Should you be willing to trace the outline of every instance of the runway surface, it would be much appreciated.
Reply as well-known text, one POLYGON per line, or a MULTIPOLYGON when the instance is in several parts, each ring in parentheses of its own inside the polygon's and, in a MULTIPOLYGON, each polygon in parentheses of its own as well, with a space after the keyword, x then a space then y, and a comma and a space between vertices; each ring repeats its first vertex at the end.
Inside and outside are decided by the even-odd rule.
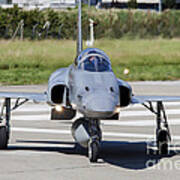
MULTIPOLYGON (((156 124, 154 115, 152 114, 142 106, 138 105, 129 107, 121 110, 119 121, 102 121, 103 139, 101 146, 101 156, 97 164, 90 164, 86 155, 86 151, 78 146, 74 141, 71 135, 71 121, 50 121, 50 107, 45 104, 36 104, 29 102, 12 113, 11 130, 11 136, 8 150, 4 151, 0 150, 0 180, 25 180, 37 179, 52 180, 67 180, 71 179, 75 180, 84 179, 88 180, 97 179, 127 179, 134 180, 149 179, 160 180, 179 179, 180 161, 180 102, 172 103, 165 103, 166 107, 173 139, 170 145, 171 150, 168 156, 159 156, 155 154, 155 132, 156 124)), ((180 95, 180 82, 138 82, 131 83, 136 94, 140 94, 144 95, 149 94, 155 94, 160 95, 162 90, 162 95, 180 95)), ((46 90, 46 86, 19 86, 17 87, 1 87, 0 91, 6 91, 10 90, 19 91, 25 90, 38 92, 46 90)))

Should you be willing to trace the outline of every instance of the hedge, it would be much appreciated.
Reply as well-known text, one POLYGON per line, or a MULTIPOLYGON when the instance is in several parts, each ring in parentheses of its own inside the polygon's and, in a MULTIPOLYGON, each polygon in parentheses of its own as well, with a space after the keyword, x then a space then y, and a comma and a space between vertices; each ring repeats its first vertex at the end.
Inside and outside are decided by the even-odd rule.
MULTIPOLYGON (((124 37, 137 38, 151 38, 161 36, 159 37, 170 38, 180 37, 180 11, 176 10, 166 10, 160 14, 156 12, 152 11, 124 10, 117 10, 113 9, 109 10, 97 10, 93 8, 89 10, 87 8, 83 8, 83 35, 84 39, 89 38, 89 18, 94 19, 95 23, 95 38, 120 38, 124 37)), ((62 11, 57 11, 50 9, 40 11, 37 9, 29 11, 25 11, 16 7, 9 9, 0 9, 0 38, 12 38, 13 35, 19 23, 23 18, 24 22, 24 38, 33 38, 33 28, 36 24, 36 33, 35 38, 52 38, 75 39, 77 32, 77 23, 76 25, 77 18, 77 9, 71 9, 62 11), (43 29, 44 24, 48 21, 50 22, 50 26, 48 31, 43 29)))

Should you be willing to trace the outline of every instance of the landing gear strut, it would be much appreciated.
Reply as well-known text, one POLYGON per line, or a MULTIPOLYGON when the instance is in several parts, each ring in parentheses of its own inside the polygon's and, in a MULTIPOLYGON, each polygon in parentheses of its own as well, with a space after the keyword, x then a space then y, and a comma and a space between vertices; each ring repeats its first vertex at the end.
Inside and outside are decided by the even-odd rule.
POLYGON ((16 109, 28 101, 28 99, 26 99, 20 102, 20 99, 18 98, 15 103, 12 109, 11 106, 11 98, 5 98, 4 102, 1 108, 0 117, 0 149, 5 149, 7 148, 10 135, 10 125, 11 111, 16 109))
POLYGON ((3 105, 1 115, 2 113, 3 115, 3 111, 5 107, 5 120, 4 124, 3 121, 2 123, 3 119, 2 114, 1 116, 0 121, 1 119, 0 128, 0 149, 6 149, 8 144, 10 133, 10 114, 11 102, 10 98, 6 98, 3 105))
POLYGON ((143 105, 156 115, 156 121, 157 125, 156 132, 156 142, 158 151, 157 151, 159 155, 167 155, 168 153, 168 144, 170 140, 171 142, 171 137, 169 128, 167 118, 165 111, 164 105, 163 105, 162 101, 158 101, 157 104, 156 110, 155 111, 151 102, 149 102, 149 106, 145 104, 143 104, 143 105))
POLYGON ((162 102, 157 102, 157 122, 156 137, 158 152, 160 155, 164 155, 168 154, 168 142, 171 141, 170 131, 169 128, 167 120, 167 118, 164 107, 162 102))
POLYGON ((90 139, 88 143, 88 155, 90 162, 97 162, 99 156, 99 152, 100 144, 102 138, 102 134, 101 132, 99 120, 92 119, 90 120, 89 121, 89 127, 90 139))

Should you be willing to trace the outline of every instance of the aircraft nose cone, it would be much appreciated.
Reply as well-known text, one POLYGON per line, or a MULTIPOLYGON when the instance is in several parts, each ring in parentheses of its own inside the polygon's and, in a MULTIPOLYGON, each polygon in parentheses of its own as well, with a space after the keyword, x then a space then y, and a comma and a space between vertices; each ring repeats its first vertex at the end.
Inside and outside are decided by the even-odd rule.
POLYGON ((115 105, 112 98, 111 98, 104 96, 94 96, 94 98, 89 101, 87 105, 87 107, 89 110, 98 111, 114 111, 115 105))
POLYGON ((111 96, 108 94, 99 93, 97 94, 93 94, 88 96, 85 101, 84 104, 84 110, 85 110, 87 115, 93 117, 99 117, 97 116, 103 117, 107 117, 111 115, 114 111, 117 104, 116 99, 111 96))

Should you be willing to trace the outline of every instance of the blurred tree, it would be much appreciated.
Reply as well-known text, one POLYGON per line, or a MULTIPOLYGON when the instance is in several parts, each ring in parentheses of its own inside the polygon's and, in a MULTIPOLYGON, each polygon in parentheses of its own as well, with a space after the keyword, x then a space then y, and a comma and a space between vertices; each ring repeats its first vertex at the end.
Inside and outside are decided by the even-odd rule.
POLYGON ((138 0, 129 0, 127 6, 128 4, 128 8, 133 9, 137 8, 137 4, 138 6, 137 1, 138 0))
POLYGON ((171 9, 176 7, 176 0, 164 0, 162 1, 165 7, 166 8, 171 9))

